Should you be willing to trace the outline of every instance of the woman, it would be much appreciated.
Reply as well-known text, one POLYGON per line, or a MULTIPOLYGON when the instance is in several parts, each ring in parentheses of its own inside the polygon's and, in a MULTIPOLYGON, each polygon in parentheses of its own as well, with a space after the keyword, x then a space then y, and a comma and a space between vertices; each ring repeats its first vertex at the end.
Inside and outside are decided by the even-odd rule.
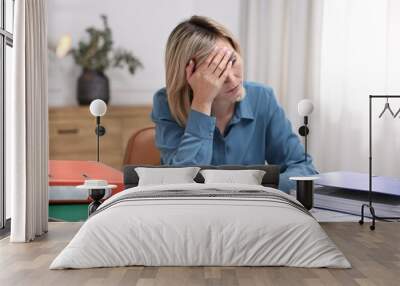
POLYGON ((243 165, 268 163, 281 165, 280 188, 287 193, 295 184, 287 178, 291 176, 315 174, 316 172, 311 162, 311 157, 304 163, 304 149, 297 136, 292 132, 291 125, 277 101, 271 88, 260 84, 243 81, 243 65, 239 45, 227 29, 209 18, 195 16, 181 23, 170 34, 166 49, 166 80, 167 86, 156 93, 153 102, 152 119, 156 125, 156 144, 161 153, 161 163, 169 165, 210 165, 239 164, 243 165))

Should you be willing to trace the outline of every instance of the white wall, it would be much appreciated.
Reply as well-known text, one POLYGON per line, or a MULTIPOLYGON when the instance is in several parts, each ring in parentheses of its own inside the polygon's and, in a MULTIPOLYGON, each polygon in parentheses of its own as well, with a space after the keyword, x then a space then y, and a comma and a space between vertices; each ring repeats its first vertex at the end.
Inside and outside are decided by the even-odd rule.
MULTIPOLYGON (((211 17, 220 22, 230 29, 235 36, 239 38, 240 24, 239 18, 240 6, 240 0, 171 0, 167 1, 159 0, 149 0, 145 1, 133 0, 50 0, 48 4, 48 38, 50 44, 55 44, 60 37, 67 33, 72 35, 74 48, 86 34, 85 29, 89 26, 103 27, 99 15, 104 13, 108 16, 109 24, 113 33, 114 47, 121 47, 132 51, 143 63, 145 69, 139 69, 133 77, 127 70, 117 69, 107 70, 106 74, 110 77, 111 91, 111 104, 117 105, 128 104, 151 104, 154 92, 159 88, 165 85, 164 74, 164 48, 169 34, 179 22, 195 14, 211 17)), ((58 59, 49 54, 49 106, 77 105, 76 94, 76 83, 81 71, 70 55, 63 59, 58 59)))

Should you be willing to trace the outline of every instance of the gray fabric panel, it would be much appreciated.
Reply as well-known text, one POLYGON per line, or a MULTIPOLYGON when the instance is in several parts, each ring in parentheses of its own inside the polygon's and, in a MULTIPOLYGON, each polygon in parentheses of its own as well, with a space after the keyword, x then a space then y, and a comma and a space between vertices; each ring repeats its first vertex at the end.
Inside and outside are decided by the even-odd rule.
MULTIPOLYGON (((266 187, 278 188, 279 183, 280 165, 224 165, 218 166, 200 165, 196 165, 196 167, 200 167, 202 170, 207 169, 215 169, 232 170, 251 169, 262 170, 267 171, 262 180, 262 185, 266 187)), ((168 168, 191 167, 195 165, 187 166, 183 166, 161 165, 157 166, 153 165, 126 165, 124 168, 124 181, 125 189, 137 186, 139 179, 138 175, 134 169, 137 167, 160 168, 168 168)), ((198 183, 204 183, 204 178, 199 172, 194 180, 198 183)))

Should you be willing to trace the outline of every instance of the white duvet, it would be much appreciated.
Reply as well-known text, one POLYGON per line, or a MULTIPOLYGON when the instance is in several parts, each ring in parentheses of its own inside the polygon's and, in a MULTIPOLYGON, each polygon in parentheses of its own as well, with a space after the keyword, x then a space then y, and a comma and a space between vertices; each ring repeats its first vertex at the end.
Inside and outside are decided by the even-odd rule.
POLYGON ((295 199, 278 190, 261 186, 232 184, 200 184, 195 183, 158 186, 144 186, 128 189, 110 198, 99 207, 99 211, 85 222, 72 240, 50 265, 50 269, 106 267, 135 265, 156 266, 278 266, 350 268, 350 264, 313 217, 296 207, 276 200, 265 200, 261 198, 231 197, 191 197, 155 198, 132 200, 121 200, 121 198, 135 192, 179 190, 202 191, 206 189, 214 189, 218 191, 260 190, 274 196, 278 196, 299 204, 295 199))

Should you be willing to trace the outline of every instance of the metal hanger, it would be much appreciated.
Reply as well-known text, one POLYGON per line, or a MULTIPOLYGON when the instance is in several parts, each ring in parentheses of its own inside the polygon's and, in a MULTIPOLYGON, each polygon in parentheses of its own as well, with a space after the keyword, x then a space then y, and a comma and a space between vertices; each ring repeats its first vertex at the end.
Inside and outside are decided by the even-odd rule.
POLYGON ((399 109, 394 116, 396 119, 397 116, 400 112, 400 107, 399 109))
MULTIPOLYGON (((383 110, 379 116, 380 119, 386 111, 386 110, 390 110, 389 111, 393 117, 397 117, 394 114, 394 113, 391 108, 389 103, 388 98, 386 98, 386 102, 383 110)), ((396 115, 398 114, 400 110, 396 113, 396 115)))

